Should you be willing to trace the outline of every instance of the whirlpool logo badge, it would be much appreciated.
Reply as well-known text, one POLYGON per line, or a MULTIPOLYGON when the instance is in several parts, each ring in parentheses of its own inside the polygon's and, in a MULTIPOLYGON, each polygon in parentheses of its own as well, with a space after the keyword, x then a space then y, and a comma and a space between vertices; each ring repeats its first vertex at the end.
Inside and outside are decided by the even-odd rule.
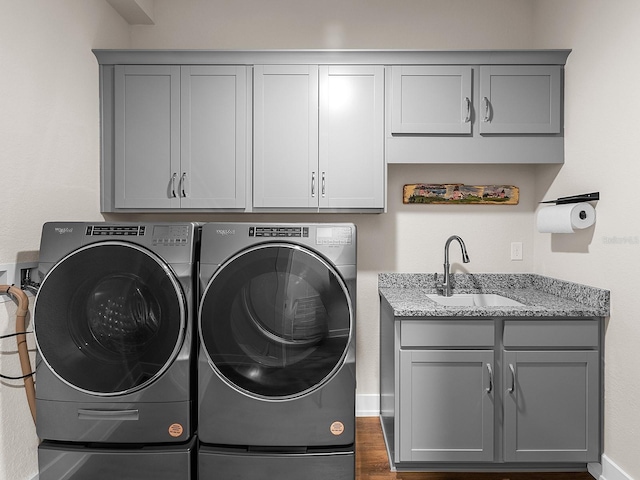
POLYGON ((55 232, 61 235, 71 233, 73 232, 73 228, 71 227, 55 227, 55 229, 53 230, 57 231, 55 232))
POLYGON ((217 229, 216 232, 219 235, 224 236, 235 235, 235 229, 217 229))

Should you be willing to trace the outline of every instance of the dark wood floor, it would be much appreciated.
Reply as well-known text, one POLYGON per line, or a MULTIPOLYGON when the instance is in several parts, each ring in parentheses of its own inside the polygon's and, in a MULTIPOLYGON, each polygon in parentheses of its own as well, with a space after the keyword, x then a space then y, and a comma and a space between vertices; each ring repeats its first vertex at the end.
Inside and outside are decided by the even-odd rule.
POLYGON ((456 473, 390 472, 389 465, 379 420, 377 417, 358 417, 356 421, 356 480, 594 480, 592 476, 586 472, 566 473, 568 472, 556 473, 456 473))

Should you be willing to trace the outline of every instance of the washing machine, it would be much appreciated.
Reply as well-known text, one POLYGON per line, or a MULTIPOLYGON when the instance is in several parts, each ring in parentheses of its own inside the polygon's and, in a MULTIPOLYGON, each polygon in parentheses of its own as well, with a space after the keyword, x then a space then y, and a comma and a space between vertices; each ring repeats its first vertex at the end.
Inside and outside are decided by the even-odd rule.
POLYGON ((38 271, 42 280, 34 305, 34 331, 37 345, 36 390, 37 434, 43 441, 39 448, 40 479, 96 479, 129 478, 130 471, 143 472, 137 479, 189 479, 193 470, 195 395, 195 289, 199 226, 192 223, 107 223, 52 222, 43 226, 38 271), (180 474, 176 473, 176 464, 184 464, 180 474))
POLYGON ((356 279, 356 227, 352 224, 211 223, 203 225, 199 276, 201 292, 198 319, 200 346, 198 357, 199 479, 206 480, 218 478, 252 480, 277 478, 285 480, 353 479, 355 474, 354 450, 355 428, 355 305, 356 279))

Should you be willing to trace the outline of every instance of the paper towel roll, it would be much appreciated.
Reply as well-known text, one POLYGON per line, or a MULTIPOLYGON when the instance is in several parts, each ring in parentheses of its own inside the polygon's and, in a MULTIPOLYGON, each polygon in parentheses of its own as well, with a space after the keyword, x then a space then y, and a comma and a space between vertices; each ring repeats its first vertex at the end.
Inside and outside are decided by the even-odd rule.
POLYGON ((585 203, 575 203, 573 204, 563 204, 541 208, 538 212, 537 219, 537 228, 539 232, 546 233, 572 233, 578 229, 583 229, 589 227, 595 223, 595 210, 592 205, 585 203))

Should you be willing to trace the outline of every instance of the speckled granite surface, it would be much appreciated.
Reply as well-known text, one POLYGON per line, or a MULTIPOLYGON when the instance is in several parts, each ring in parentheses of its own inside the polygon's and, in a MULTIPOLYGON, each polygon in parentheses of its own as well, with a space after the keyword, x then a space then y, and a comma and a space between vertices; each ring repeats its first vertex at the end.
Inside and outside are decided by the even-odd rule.
POLYGON ((453 293, 495 293, 520 302, 523 306, 477 307, 443 306, 429 299, 426 294, 436 293, 435 283, 442 281, 442 274, 429 273, 425 274, 382 273, 377 276, 380 296, 389 303, 397 317, 427 316, 472 316, 583 317, 609 317, 610 301, 610 294, 608 290, 588 286, 533 274, 452 274, 453 293))

